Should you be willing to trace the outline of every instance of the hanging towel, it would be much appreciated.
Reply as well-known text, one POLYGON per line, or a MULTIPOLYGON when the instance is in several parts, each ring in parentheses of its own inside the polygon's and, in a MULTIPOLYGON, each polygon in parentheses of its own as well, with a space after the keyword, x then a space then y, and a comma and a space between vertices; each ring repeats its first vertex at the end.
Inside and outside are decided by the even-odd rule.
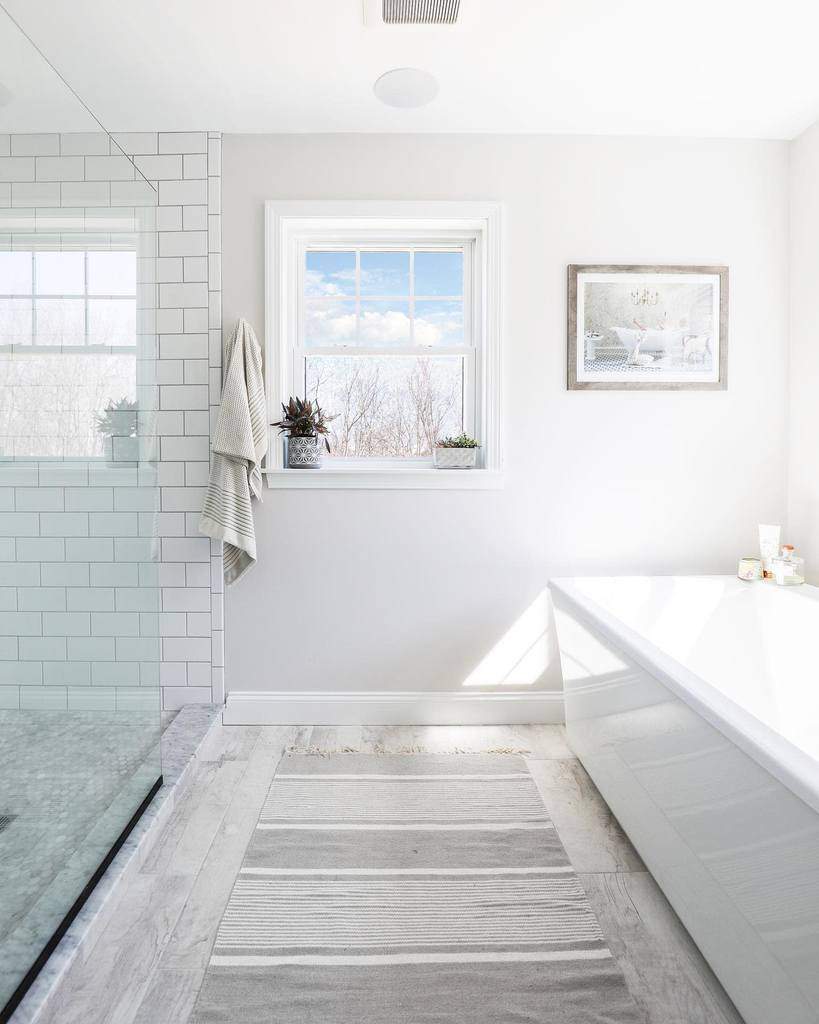
POLYGON ((262 479, 260 466, 268 444, 261 350, 252 328, 246 320, 240 318, 226 352, 227 370, 224 379, 221 403, 212 446, 213 453, 209 481, 199 526, 201 533, 224 542, 223 569, 226 584, 236 583, 256 562, 255 532, 251 500, 253 496, 261 501, 262 479))

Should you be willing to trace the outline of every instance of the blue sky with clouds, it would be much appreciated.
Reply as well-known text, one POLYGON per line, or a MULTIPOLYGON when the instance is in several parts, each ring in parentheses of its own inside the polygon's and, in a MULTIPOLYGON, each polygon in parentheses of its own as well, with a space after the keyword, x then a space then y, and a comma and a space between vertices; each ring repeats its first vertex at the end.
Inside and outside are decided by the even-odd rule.
MULTIPOLYGON (((360 317, 356 322, 355 281, 355 252, 309 251, 306 255, 306 276, 305 280, 306 312, 305 340, 308 345, 369 343, 375 345, 405 345, 410 343, 410 257, 407 251, 374 252, 362 251, 360 256, 361 290, 360 317)), ((427 297, 415 301, 414 342, 423 346, 463 344, 463 301, 459 297, 463 290, 463 254, 456 252, 416 252, 414 260, 414 294, 427 297)))

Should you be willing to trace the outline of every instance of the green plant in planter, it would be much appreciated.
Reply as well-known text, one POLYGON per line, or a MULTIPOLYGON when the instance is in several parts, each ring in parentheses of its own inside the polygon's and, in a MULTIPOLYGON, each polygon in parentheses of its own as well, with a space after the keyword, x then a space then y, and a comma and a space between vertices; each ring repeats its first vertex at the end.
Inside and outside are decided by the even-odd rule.
POLYGON ((106 459, 120 461, 137 458, 136 441, 118 441, 115 452, 114 438, 136 438, 138 433, 138 402, 124 397, 117 402, 111 398, 103 411, 95 416, 96 428, 103 438, 103 448, 106 459))
POLYGON ((137 436, 138 403, 124 397, 118 401, 110 400, 102 413, 95 416, 97 431, 107 437, 118 436, 124 436, 128 437, 137 436))
POLYGON ((480 447, 480 442, 464 433, 453 437, 451 436, 436 441, 436 447, 445 448, 474 449, 480 447))
POLYGON ((317 401, 314 403, 308 400, 291 396, 287 404, 282 404, 283 415, 281 420, 270 424, 283 433, 295 438, 314 437, 322 436, 327 452, 331 451, 327 436, 330 432, 329 424, 335 417, 324 413, 317 401))

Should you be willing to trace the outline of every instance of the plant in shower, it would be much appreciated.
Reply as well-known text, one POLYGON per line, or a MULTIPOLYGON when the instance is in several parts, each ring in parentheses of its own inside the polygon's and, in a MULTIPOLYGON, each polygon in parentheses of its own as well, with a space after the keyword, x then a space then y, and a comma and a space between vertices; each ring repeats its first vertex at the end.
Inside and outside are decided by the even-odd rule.
POLYGON ((101 414, 97 414, 95 418, 98 432, 106 436, 137 436, 137 426, 138 403, 124 397, 118 401, 110 400, 101 414))
POLYGON ((282 403, 282 419, 271 424, 287 437, 287 464, 290 469, 319 468, 321 463, 321 454, 319 448, 319 439, 323 438, 327 453, 331 451, 329 441, 327 436, 330 432, 329 424, 335 417, 324 412, 318 402, 291 396, 288 403, 282 403))
POLYGON ((128 438, 136 438, 138 431, 138 403, 124 396, 118 401, 110 399, 104 410, 95 416, 97 430, 103 437, 104 454, 109 461, 115 458, 113 437, 128 438))

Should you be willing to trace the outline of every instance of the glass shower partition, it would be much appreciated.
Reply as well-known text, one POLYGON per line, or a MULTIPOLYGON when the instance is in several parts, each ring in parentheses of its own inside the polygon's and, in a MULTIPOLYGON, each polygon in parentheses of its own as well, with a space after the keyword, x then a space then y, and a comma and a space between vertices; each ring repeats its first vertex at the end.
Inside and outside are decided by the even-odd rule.
POLYGON ((117 140, 105 132, 7 16, 0 11, 0 345, 0 1022, 8 1019, 159 784, 160 765, 157 386, 156 379, 156 192, 117 140))

